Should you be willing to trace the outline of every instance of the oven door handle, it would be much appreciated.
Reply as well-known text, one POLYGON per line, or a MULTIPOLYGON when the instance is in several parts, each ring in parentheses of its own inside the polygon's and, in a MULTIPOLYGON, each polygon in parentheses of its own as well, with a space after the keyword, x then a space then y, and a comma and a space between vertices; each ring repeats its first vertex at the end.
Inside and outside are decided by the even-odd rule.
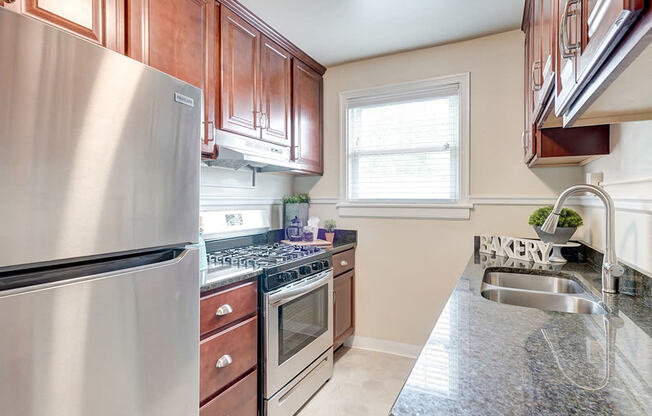
POLYGON ((310 281, 303 284, 286 289, 269 295, 269 303, 273 306, 280 306, 302 296, 307 293, 327 283, 332 277, 332 269, 325 272, 322 272, 323 276, 315 280, 310 281))

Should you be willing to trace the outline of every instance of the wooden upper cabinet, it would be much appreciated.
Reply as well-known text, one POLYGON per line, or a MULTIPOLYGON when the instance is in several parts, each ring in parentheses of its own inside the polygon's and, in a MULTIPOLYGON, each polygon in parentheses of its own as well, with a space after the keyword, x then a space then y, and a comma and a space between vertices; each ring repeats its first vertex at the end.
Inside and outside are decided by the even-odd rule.
POLYGON ((558 0, 557 6, 559 20, 557 30, 557 48, 556 81, 555 115, 561 116, 570 102, 577 85, 577 57, 580 46, 580 0, 558 0))
POLYGON ((578 59, 578 78, 582 79, 590 77, 594 71, 623 35, 635 17, 636 12, 640 11, 644 5, 644 0, 581 0, 581 49, 578 59))
POLYGON ((124 3, 120 0, 15 0, 11 2, 4 0, 5 7, 34 18, 79 36, 94 43, 107 47, 121 53, 125 51, 124 3))
POLYGON ((261 37, 260 85, 261 103, 262 108, 261 139, 286 146, 290 146, 291 114, 291 58, 290 54, 265 36, 261 37))
POLYGON ((525 17, 524 27, 525 31, 524 60, 524 127, 521 138, 523 147, 524 160, 527 164, 534 155, 535 138, 534 113, 535 100, 534 99, 534 82, 533 77, 534 73, 535 51, 534 43, 533 16, 534 11, 533 2, 526 4, 525 17))
POLYGON ((260 47, 260 33, 253 27, 225 7, 222 7, 221 13, 220 36, 220 48, 221 108, 220 129, 249 136, 255 138, 260 138, 259 122, 260 118, 259 91, 258 83, 260 47))
POLYGON ((323 84, 322 77, 302 62, 295 59, 293 63, 292 79, 293 95, 292 108, 293 106, 292 157, 300 169, 313 173, 322 174, 323 170, 322 104, 323 84))
POLYGON ((559 0, 558 5, 558 46, 559 54, 557 96, 556 94, 555 111, 556 116, 562 116, 580 92, 586 85, 626 32, 644 6, 644 0, 559 0))
POLYGON ((555 53, 556 15, 556 0, 539 0, 540 16, 540 35, 541 59, 539 69, 535 75, 540 78, 538 80, 540 86, 535 93, 535 99, 539 112, 544 108, 553 88, 555 81, 555 67, 556 57, 555 53))
POLYGON ((128 0, 129 24, 128 55, 131 57, 202 89, 204 95, 203 110, 205 127, 203 132, 202 153, 213 153, 215 148, 214 137, 216 73, 215 60, 215 42, 216 6, 214 2, 209 0, 128 0))

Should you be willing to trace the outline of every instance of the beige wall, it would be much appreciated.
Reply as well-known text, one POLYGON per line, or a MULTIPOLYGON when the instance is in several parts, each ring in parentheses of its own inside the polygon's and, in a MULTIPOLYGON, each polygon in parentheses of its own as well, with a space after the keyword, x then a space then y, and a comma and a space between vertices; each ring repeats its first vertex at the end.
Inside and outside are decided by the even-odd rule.
POLYGON ((320 178, 297 178, 294 184, 295 191, 308 191, 315 200, 310 213, 323 219, 335 218, 340 228, 359 229, 359 244, 356 261, 356 336, 404 344, 418 345, 424 342, 438 314, 472 253, 472 236, 479 233, 492 232, 518 236, 535 236, 526 221, 534 206, 517 205, 521 197, 540 197, 551 201, 563 188, 583 181, 582 168, 527 169, 522 161, 521 136, 523 120, 523 34, 517 30, 473 40, 356 62, 328 68, 324 83, 324 106, 325 174, 320 178), (319 203, 321 198, 339 198, 340 152, 339 92, 459 73, 470 72, 470 95, 471 109, 470 132, 470 197, 502 198, 508 205, 475 205, 469 221, 365 218, 339 218, 334 203, 319 203))
MULTIPOLYGON (((605 188, 615 200, 617 208, 616 217, 616 245, 618 258, 647 274, 652 275, 652 150, 652 121, 645 121, 611 125, 611 154, 586 165, 585 172, 602 172, 604 176, 605 188), (633 179, 636 183, 630 183, 633 179)), ((591 245, 599 249, 604 249, 604 210, 599 207, 582 207, 585 224, 581 238, 591 245)))

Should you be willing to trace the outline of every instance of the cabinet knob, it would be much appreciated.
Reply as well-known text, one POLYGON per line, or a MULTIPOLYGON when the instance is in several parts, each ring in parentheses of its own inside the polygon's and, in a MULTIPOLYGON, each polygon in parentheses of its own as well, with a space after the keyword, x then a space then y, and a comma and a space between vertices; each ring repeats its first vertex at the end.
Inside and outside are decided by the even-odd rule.
POLYGON ((228 304, 224 304, 218 308, 216 312, 216 316, 222 316, 227 315, 233 312, 233 308, 228 304))
POLYGON ((348 264, 349 263, 345 260, 342 260, 340 263, 341 266, 347 266, 348 264))
POLYGON ((228 366, 232 364, 233 360, 231 356, 227 354, 226 354, 221 357, 220 357, 216 363, 216 368, 223 368, 228 366))

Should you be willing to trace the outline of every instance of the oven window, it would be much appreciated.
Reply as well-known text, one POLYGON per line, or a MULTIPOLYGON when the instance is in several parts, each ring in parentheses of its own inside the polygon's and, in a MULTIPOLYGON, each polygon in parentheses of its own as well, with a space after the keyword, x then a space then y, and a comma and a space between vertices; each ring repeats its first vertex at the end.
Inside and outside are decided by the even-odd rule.
POLYGON ((279 316, 279 355, 278 359, 279 365, 286 361, 322 334, 328 330, 328 285, 325 285, 299 298, 280 306, 278 310, 279 316))

